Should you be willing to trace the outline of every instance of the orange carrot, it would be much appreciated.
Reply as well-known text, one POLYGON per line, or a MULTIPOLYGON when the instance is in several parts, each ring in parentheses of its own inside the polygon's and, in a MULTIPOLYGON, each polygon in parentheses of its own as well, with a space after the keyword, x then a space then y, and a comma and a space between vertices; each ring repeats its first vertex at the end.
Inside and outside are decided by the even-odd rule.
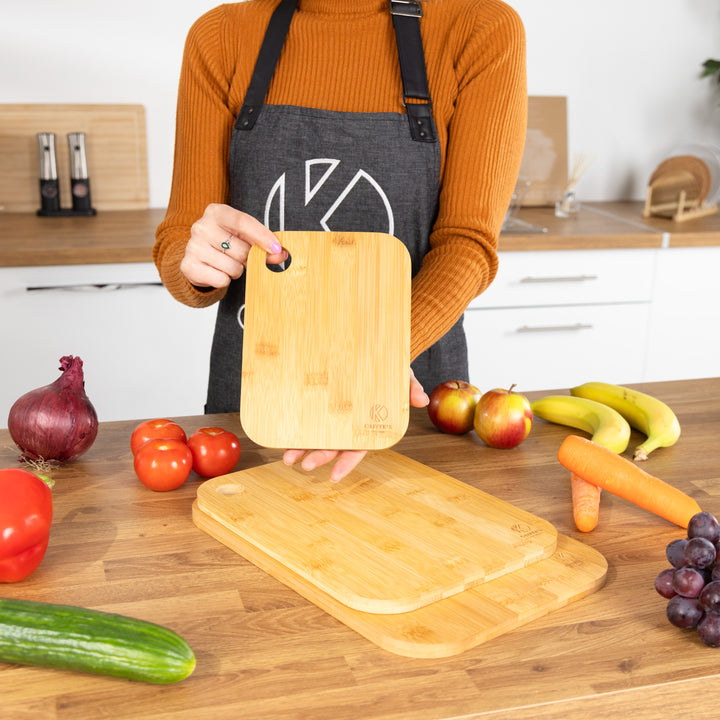
POLYGON ((687 528, 690 518, 701 510, 697 502, 678 489, 649 474, 629 460, 588 439, 574 435, 570 435, 565 438, 558 452, 558 460, 569 470, 585 480, 602 488, 682 527, 687 528))
POLYGON ((585 480, 571 471, 571 488, 572 494, 573 516, 577 529, 582 532, 590 532, 597 526, 599 517, 599 512, 601 488, 596 485, 585 480))

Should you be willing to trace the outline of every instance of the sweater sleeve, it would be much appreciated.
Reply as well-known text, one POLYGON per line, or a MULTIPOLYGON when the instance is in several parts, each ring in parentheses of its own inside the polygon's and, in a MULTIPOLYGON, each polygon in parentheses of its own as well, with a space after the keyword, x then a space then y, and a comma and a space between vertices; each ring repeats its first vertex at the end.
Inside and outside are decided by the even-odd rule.
POLYGON ((455 108, 448 130, 448 141, 437 217, 430 239, 431 248, 413 282, 411 312, 411 355, 413 359, 444 335, 460 317, 471 300, 487 288, 497 272, 497 246, 498 238, 519 172, 526 131, 527 101, 524 28, 518 15, 511 8, 502 6, 491 21, 471 22, 472 28, 467 31, 467 40, 455 63, 458 86, 455 108))
POLYGON ((202 16, 193 24, 186 39, 179 82, 172 189, 165 218, 157 229, 153 257, 164 285, 177 300, 192 307, 206 307, 218 301, 225 294, 225 289, 200 290, 194 287, 179 270, 193 223, 200 218, 208 204, 226 202, 228 192, 227 159, 234 118, 228 106, 230 77, 223 45, 227 40, 224 34, 224 6, 220 6, 202 16))

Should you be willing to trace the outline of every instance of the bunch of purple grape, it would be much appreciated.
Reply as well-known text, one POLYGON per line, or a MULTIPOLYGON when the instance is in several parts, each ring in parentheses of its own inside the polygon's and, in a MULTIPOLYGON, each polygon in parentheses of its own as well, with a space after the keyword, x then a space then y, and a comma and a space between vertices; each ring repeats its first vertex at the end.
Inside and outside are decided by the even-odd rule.
POLYGON ((668 620, 677 627, 687 629, 696 628, 701 641, 712 647, 720 647, 720 524, 713 514, 701 511, 692 517, 687 527, 687 537, 674 540, 667 545, 666 556, 672 567, 661 571, 655 581, 655 590, 668 601, 666 612, 668 620))

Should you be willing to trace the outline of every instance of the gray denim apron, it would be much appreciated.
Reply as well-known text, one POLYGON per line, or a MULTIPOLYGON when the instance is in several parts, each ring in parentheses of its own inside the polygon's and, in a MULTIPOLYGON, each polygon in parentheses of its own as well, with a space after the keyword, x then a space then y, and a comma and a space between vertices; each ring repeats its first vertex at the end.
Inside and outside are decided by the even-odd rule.
MULTIPOLYGON (((400 2, 401 14, 393 14, 405 98, 407 114, 337 112, 301 107, 263 104, 297 0, 281 0, 270 22, 243 105, 233 129, 229 156, 230 204, 260 220, 273 231, 298 230, 387 232, 401 240, 410 252, 413 276, 417 273, 429 248, 429 235, 437 213, 440 160, 440 149, 432 116, 419 26, 420 4, 400 2)), ((232 283, 219 305, 212 347, 206 413, 239 411, 245 282, 244 275, 232 283)), ((428 393, 446 379, 468 379, 467 350, 461 318, 449 332, 413 362, 413 371, 428 393)))

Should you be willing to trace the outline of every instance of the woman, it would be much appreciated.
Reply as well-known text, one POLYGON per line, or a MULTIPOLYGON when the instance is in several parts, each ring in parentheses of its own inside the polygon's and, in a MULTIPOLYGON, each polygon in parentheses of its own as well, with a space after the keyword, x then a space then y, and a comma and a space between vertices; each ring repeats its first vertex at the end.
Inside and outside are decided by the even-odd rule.
MULTIPOLYGON (((491 283, 497 268, 497 239, 520 166, 526 126, 525 47, 523 26, 515 11, 499 0, 249 0, 220 6, 202 16, 188 33, 179 85, 174 173, 168 213, 157 231, 154 258, 165 286, 180 302, 200 308, 220 301, 214 337, 206 412, 235 412, 239 407, 244 267, 251 244, 260 244, 268 253, 268 262, 277 263, 286 257, 272 230, 355 230, 389 232, 406 244, 412 258, 411 337, 411 405, 427 404, 426 392, 447 379, 467 379, 467 355, 461 317, 468 303, 491 283)), ((311 469, 337 457, 332 476, 337 481, 358 463, 364 453, 289 450, 283 460, 311 469)))

